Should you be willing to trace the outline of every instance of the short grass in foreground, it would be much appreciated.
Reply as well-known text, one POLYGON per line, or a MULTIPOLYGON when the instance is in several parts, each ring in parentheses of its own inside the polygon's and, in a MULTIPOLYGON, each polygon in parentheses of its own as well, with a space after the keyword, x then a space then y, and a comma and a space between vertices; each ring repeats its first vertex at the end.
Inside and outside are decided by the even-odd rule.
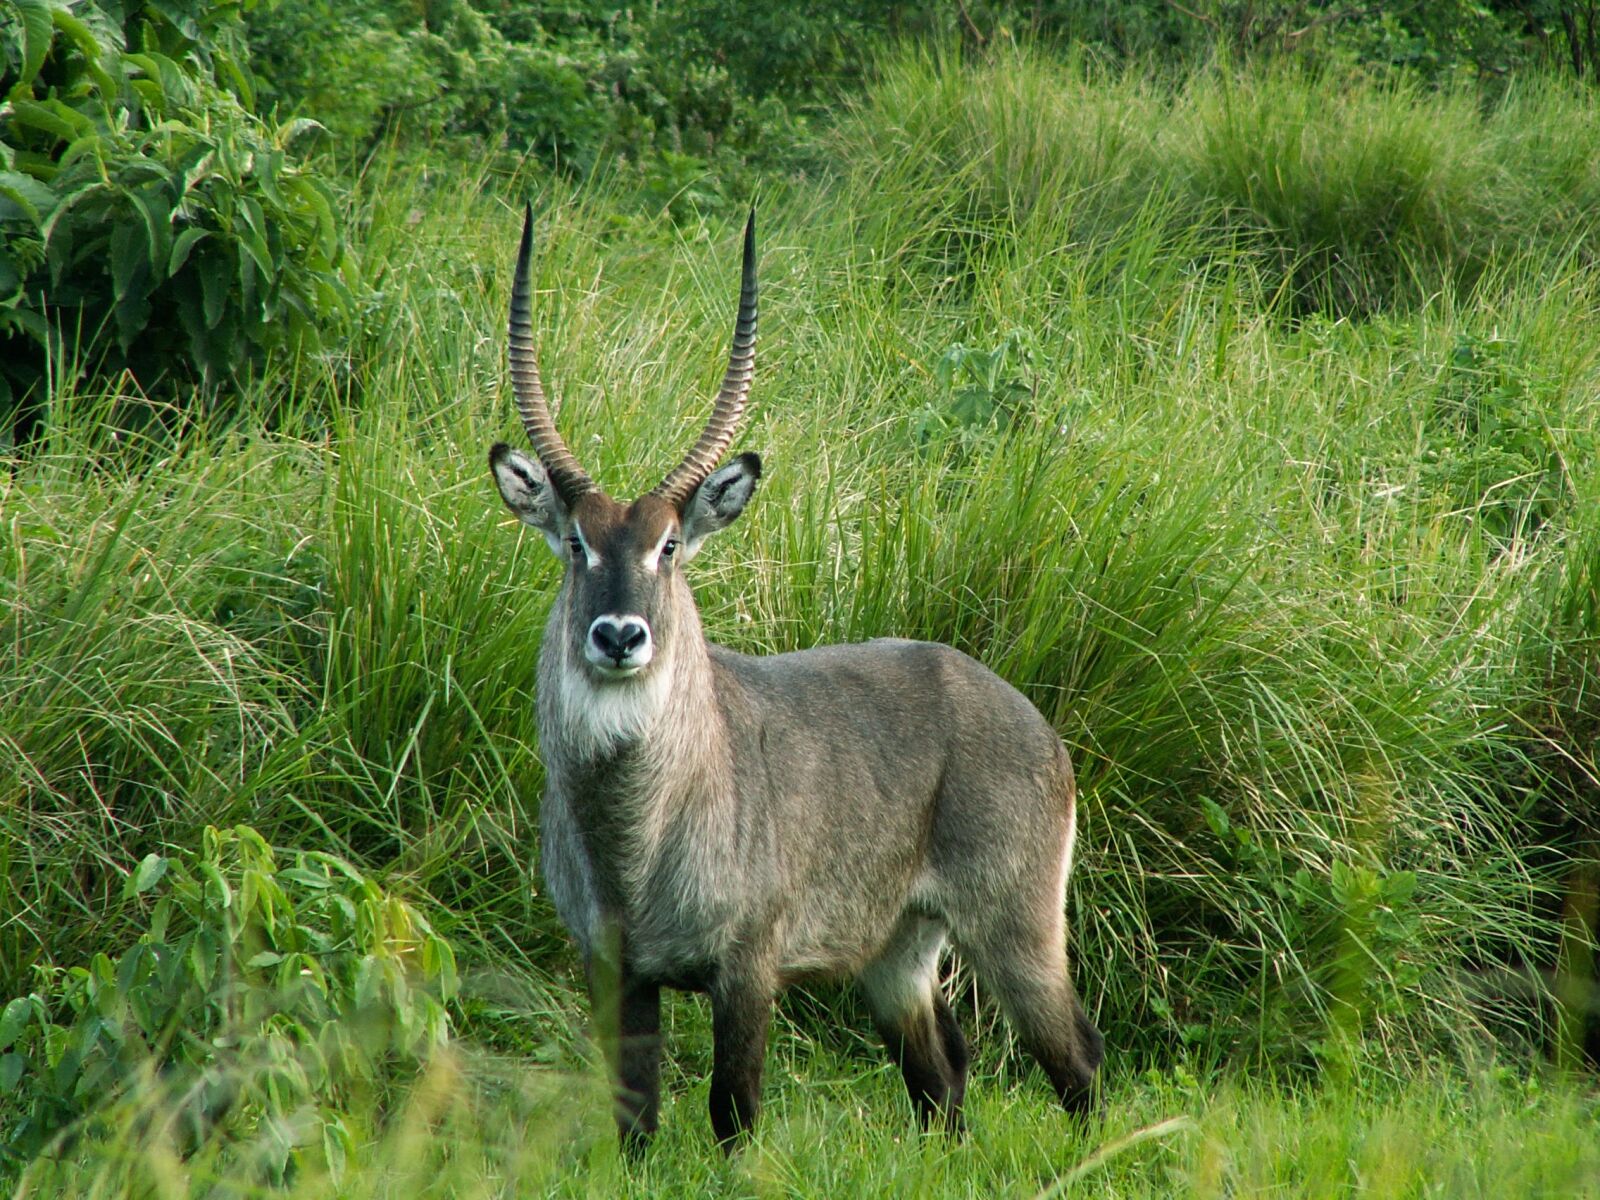
MULTIPOLYGON (((1100 1122, 1078 1126, 1062 1115, 1036 1071, 989 1063, 973 1077, 967 1136, 955 1141, 919 1133, 895 1071, 873 1055, 835 1039, 781 1037, 769 1058, 768 1113, 751 1144, 726 1161, 705 1126, 705 1080, 672 1076, 662 1133, 642 1162, 630 1164, 618 1152, 600 1081, 592 1072, 547 1072, 442 1053, 375 1131, 376 1108, 357 1117, 331 1168, 310 1167, 291 1174, 274 1194, 307 1200, 335 1197, 699 1196, 938 1197, 1168 1196, 1573 1197, 1600 1195, 1600 1098, 1569 1085, 1502 1071, 1419 1073, 1404 1086, 1309 1088, 1245 1078, 1203 1085, 1183 1067, 1115 1078, 1100 1122)), ((143 1195, 170 1197, 258 1194, 248 1140, 178 1158, 153 1111, 136 1096, 118 1110, 105 1134, 78 1145, 59 1162, 38 1161, 24 1178, 17 1197, 143 1195)), ((705 1019, 685 1000, 675 1019, 694 1027, 705 1019)))

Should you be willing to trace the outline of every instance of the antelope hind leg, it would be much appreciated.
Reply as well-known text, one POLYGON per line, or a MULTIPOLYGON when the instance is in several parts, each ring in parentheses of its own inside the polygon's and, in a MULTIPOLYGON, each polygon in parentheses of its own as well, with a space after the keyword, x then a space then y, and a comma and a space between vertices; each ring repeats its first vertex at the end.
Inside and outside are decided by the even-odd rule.
POLYGON ((1093 1078, 1104 1056, 1104 1040, 1081 1005, 1071 981, 1065 943, 1065 917, 1053 906, 1040 905, 1045 914, 1032 921, 1013 913, 1000 914, 958 934, 957 945, 975 969, 979 980, 995 992, 1020 1041, 1047 1074, 1063 1107, 1074 1113, 1092 1113, 1098 1102, 1093 1078))
POLYGON ((1007 955, 1000 962, 979 961, 978 976, 995 990, 1019 1040, 1046 1073, 1063 1107, 1072 1113, 1089 1114, 1096 1109, 1098 1101, 1094 1076, 1104 1056, 1104 1040, 1083 1009, 1068 975, 1064 951, 1051 957, 1007 955))
POLYGON ((890 1055, 900 1068, 910 1097, 924 1129, 938 1125, 953 1133, 960 1129, 968 1060, 967 1046, 954 1016, 938 987, 938 966, 946 941, 943 927, 928 918, 907 916, 880 955, 857 978, 890 1055))

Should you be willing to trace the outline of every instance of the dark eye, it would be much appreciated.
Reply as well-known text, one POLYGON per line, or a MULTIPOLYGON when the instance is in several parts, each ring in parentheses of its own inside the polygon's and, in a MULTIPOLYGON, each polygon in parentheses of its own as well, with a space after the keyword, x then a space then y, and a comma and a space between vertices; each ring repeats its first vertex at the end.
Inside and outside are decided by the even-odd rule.
POLYGON ((576 536, 567 537, 567 543, 575 559, 583 556, 583 548, 581 539, 576 536))
POLYGON ((670 558, 674 553, 678 547, 678 542, 674 539, 668 539, 664 543, 661 549, 661 556, 664 558, 670 558))

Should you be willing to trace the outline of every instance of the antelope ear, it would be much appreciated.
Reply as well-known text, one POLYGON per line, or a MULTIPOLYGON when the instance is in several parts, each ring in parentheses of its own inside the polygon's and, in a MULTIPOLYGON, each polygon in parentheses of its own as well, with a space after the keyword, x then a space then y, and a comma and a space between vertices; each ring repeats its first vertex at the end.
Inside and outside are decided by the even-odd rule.
POLYGON ((540 531, 553 553, 563 558, 563 540, 569 532, 570 524, 567 508, 551 482, 548 473, 538 460, 503 443, 497 443, 489 451, 489 464, 499 492, 506 505, 518 519, 540 531))
POLYGON ((712 473, 695 491, 686 505, 681 518, 683 558, 692 557, 708 535, 727 527, 740 515, 751 498, 762 471, 759 455, 746 452, 729 464, 712 473))

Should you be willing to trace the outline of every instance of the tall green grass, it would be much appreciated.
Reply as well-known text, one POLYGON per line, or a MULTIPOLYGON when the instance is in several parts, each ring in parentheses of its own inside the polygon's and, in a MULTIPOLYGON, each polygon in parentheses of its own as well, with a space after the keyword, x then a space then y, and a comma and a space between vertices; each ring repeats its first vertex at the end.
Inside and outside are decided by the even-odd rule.
MULTIPOLYGON (((1595 815, 1598 308, 1588 238, 1596 199, 1593 100, 1533 87, 1485 113, 1464 99, 1284 74, 1202 75, 1173 90, 1026 55, 964 66, 914 52, 895 60, 838 133, 835 178, 786 188, 762 209, 763 340, 752 417, 741 440, 768 464, 757 503, 694 567, 711 636, 758 653, 887 634, 953 641, 1028 692, 1070 744, 1084 795, 1079 865, 1070 900, 1078 982, 1112 1044, 1112 1109, 1143 1063, 1399 1079, 1440 1053, 1460 1063, 1541 1047, 1565 997, 1572 1046, 1590 994, 1570 979, 1588 935, 1558 920, 1595 815), (995 369, 975 385, 947 364, 981 359, 995 369)), ((269 433, 245 419, 130 449, 94 419, 96 396, 60 397, 48 445, 0 474, 0 983, 26 992, 33 963, 71 964, 133 935, 121 879, 152 848, 191 844, 199 825, 250 822, 277 844, 338 850, 432 913, 463 963, 462 1029, 475 1044, 539 1063, 575 1063, 581 1017, 570 950, 539 890, 532 825, 541 781, 533 716, 533 663, 559 568, 492 496, 483 451, 516 428, 500 365, 507 271, 519 204, 482 180, 372 174, 357 211, 380 300, 347 357, 286 364, 261 386, 276 415, 269 433)), ((648 489, 691 439, 721 371, 735 296, 736 220, 683 227, 629 215, 613 195, 518 181, 540 208, 536 319, 543 373, 568 442, 614 494, 648 489)), ((867 1027, 846 993, 795 998, 773 1056, 803 1077, 778 1088, 778 1122, 733 1190, 868 1186, 858 1166, 804 1147, 811 1131, 836 1132, 858 1087, 892 1111, 895 1086, 852 1030, 867 1027)), ((892 1150, 889 1122, 840 1143, 886 1164, 871 1185, 986 1190, 980 1180, 1059 1177, 1023 1126, 1053 1127, 1038 1096, 995 1088, 973 1122, 996 1127, 972 1176, 955 1149, 892 1150)), ((518 1108, 520 1076, 486 1110, 440 1083, 476 1132, 443 1180, 477 1179, 547 1107, 518 1108)), ((1183 1158, 1156 1158, 1208 1195, 1280 1169, 1274 1151, 1236 1161, 1189 1133, 1183 1158)), ((1228 1147, 1299 1137, 1280 1096, 1203 1123, 1228 1147)), ((953 984, 989 1082, 1016 1070, 982 991, 958 972, 953 984)), ((672 1010, 686 1062, 674 1090, 697 1088, 708 1049, 704 1016, 688 1001, 672 1010)), ((524 1167, 561 1175, 605 1154, 593 1130, 524 1167)), ((703 1155, 689 1101, 678 1101, 668 1162, 703 1155)), ((401 1116, 377 1156, 453 1155, 448 1136, 413 1149, 401 1116)), ((1369 1117, 1311 1112, 1331 1148, 1369 1117)))
POLYGON ((1591 262, 1600 190, 1600 150, 1587 96, 1558 82, 1529 77, 1491 104, 1472 91, 1423 92, 1410 84, 1282 65, 1202 70, 1177 83, 1159 84, 1136 72, 1108 73, 1083 60, 1056 64, 1026 49, 1002 51, 975 67, 961 67, 939 50, 902 55, 885 66, 878 82, 839 130, 839 153, 860 196, 899 194, 908 202, 874 211, 871 235, 882 253, 931 255, 956 273, 975 247, 1044 221, 1058 246, 1092 245, 1125 232, 1155 198, 1159 225, 1172 236, 1197 240, 1202 257, 1249 255, 1269 296, 1282 289, 1295 310, 1366 314, 1466 286, 1518 256, 1576 254, 1591 262))

